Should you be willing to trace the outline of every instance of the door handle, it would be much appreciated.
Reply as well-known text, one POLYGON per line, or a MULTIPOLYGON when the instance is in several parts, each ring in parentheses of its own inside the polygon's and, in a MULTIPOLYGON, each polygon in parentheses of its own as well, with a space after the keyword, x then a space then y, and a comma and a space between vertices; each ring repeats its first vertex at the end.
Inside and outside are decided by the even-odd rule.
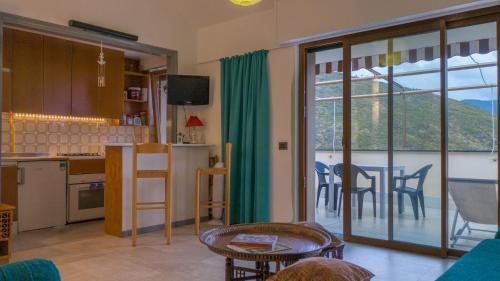
POLYGON ((20 185, 21 185, 25 184, 25 168, 19 167, 18 166, 17 180, 17 184, 20 185))

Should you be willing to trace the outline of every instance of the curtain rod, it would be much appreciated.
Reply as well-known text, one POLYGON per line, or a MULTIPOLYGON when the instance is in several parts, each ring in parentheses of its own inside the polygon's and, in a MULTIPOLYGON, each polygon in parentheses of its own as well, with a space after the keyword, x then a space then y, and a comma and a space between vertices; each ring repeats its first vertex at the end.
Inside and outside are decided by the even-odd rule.
MULTIPOLYGON (((266 49, 264 50, 272 51, 280 49, 283 49, 288 47, 295 46, 291 44, 289 45, 285 45, 277 46, 272 48, 266 49)), ((216 58, 218 59, 213 59, 201 62, 196 63, 196 65, 206 64, 216 62, 217 62, 222 58, 216 58)), ((239 54, 234 54, 237 55, 239 54)), ((251 52, 250 50, 249 52, 251 52)))

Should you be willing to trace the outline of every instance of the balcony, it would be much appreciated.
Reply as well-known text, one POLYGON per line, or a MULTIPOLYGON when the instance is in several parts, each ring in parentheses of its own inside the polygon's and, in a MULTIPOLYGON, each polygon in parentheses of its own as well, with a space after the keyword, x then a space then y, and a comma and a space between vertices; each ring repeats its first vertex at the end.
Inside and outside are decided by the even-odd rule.
MULTIPOLYGON (((422 212, 419 204, 419 218, 415 219, 411 203, 408 196, 404 196, 405 211, 401 214, 398 213, 397 194, 394 192, 394 225, 393 240, 440 247, 441 213, 440 152, 403 151, 394 153, 394 166, 400 166, 404 168, 404 174, 411 174, 426 165, 433 164, 423 184, 426 217, 422 217, 422 212)), ((388 239, 388 189, 386 179, 381 198, 380 172, 369 172, 368 174, 376 177, 376 192, 377 216, 373 216, 373 208, 371 194, 366 194, 363 201, 362 219, 358 218, 357 200, 352 195, 352 204, 351 219, 353 235, 381 239, 388 239), (384 217, 381 217, 381 208, 383 208, 384 217), (381 205, 382 200, 385 200, 385 204, 381 205)), ((449 178, 489 179, 495 180, 497 165, 497 154, 489 152, 449 152, 449 178)), ((333 202, 333 189, 330 187, 329 198, 329 204, 325 207, 325 189, 321 192, 318 206, 315 212, 316 221, 336 233, 341 233, 343 225, 343 213, 338 214, 333 202)), ((450 240, 449 244, 458 249, 467 250, 477 244, 479 240, 492 238, 497 229, 496 225, 479 224, 470 222, 461 235, 468 239, 459 239, 455 242, 450 240)), ((352 164, 378 166, 387 165, 387 152, 381 151, 352 151, 352 164)), ((342 162, 342 153, 330 151, 316 151, 316 160, 329 165, 333 165, 342 162)), ((449 207, 447 214, 449 223, 448 228, 450 237, 457 208, 453 198, 448 194, 449 207)), ((456 234, 466 222, 459 212, 454 231, 456 234)), ((477 211, 481 208, 496 210, 497 206, 477 206, 477 211)), ((394 171, 394 176, 398 175, 400 171, 394 171)), ((316 177, 316 196, 318 179, 316 177)), ((334 178, 336 183, 341 179, 334 178)), ((387 179, 387 172, 384 176, 387 179)))

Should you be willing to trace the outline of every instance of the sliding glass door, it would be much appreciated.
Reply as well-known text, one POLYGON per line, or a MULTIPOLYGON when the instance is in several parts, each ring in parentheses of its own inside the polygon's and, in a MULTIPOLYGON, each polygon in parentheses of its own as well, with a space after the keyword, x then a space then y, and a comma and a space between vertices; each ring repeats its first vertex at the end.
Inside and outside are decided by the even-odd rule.
POLYGON ((308 53, 308 60, 312 62, 308 76, 308 109, 312 117, 308 142, 311 149, 311 164, 309 178, 313 180, 314 189, 310 189, 308 195, 312 209, 309 213, 314 215, 314 221, 321 224, 334 233, 343 234, 343 213, 339 211, 340 193, 342 189, 340 176, 334 174, 334 167, 343 161, 343 150, 342 146, 343 128, 342 124, 343 120, 343 76, 341 63, 344 49, 340 46, 335 45, 330 48, 324 48, 308 53))
POLYGON ((469 250, 481 240, 491 238, 497 230, 498 214, 498 130, 497 51, 496 22, 480 24, 454 28, 447 30, 448 52, 448 144, 449 180, 448 184, 449 196, 448 218, 449 232, 449 245, 451 249, 469 250))
POLYGON ((387 240, 388 234, 387 207, 386 201, 388 192, 387 185, 388 149, 388 98, 387 94, 388 86, 386 78, 382 73, 387 73, 388 67, 388 40, 382 40, 359 44, 351 46, 351 90, 350 94, 351 106, 351 174, 350 202, 351 206, 351 235, 387 240))
POLYGON ((393 38, 353 45, 351 49, 351 223, 351 235, 371 238, 434 246, 440 246, 440 187, 440 77, 439 32, 434 31, 420 34, 393 38))
POLYGON ((416 24, 332 39, 332 45, 325 41, 303 45, 305 77, 304 117, 309 117, 305 126, 307 138, 307 181, 309 202, 307 212, 314 212, 313 219, 337 233, 343 233, 347 240, 421 251, 443 256, 450 252, 467 251, 481 240, 493 237, 499 225, 498 156, 498 67, 497 42, 499 9, 496 14, 450 17, 445 17, 416 24))
POLYGON ((420 34, 400 37, 392 39, 393 65, 389 80, 392 85, 393 108, 392 117, 393 155, 392 196, 393 234, 391 238, 396 241, 439 247, 441 236, 441 148, 441 116, 440 43, 439 30, 420 34))

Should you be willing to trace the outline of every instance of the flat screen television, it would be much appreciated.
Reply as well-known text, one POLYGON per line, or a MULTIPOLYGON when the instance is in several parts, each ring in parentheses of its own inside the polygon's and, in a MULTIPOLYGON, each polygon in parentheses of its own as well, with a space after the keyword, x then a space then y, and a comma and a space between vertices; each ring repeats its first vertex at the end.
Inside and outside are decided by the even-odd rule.
POLYGON ((179 75, 167 75, 167 103, 171 105, 205 105, 209 104, 209 76, 179 75))

